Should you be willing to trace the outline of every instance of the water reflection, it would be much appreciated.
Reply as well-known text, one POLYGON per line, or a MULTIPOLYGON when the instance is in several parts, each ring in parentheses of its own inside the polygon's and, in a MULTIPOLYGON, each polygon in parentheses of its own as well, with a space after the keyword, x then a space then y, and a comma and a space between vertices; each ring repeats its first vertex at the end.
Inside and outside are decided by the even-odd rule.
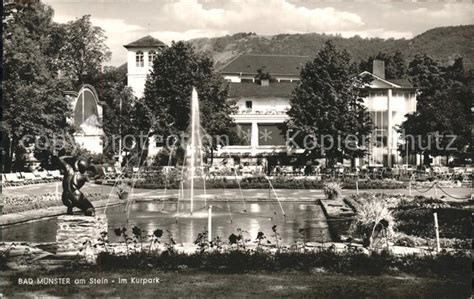
MULTIPOLYGON (((301 228, 305 232, 307 241, 330 241, 330 238, 325 218, 319 205, 315 204, 287 203, 282 203, 287 217, 283 217, 276 203, 251 203, 249 212, 244 212, 244 203, 237 203, 213 202, 213 237, 220 236, 223 240, 227 240, 229 235, 239 228, 248 232, 251 239, 255 240, 258 232, 263 231, 271 241, 273 233, 271 227, 276 224, 282 239, 282 243, 291 244, 295 241, 302 240, 302 235, 298 232, 301 228)), ((132 207, 129 222, 126 221, 126 213, 123 206, 116 206, 107 208, 107 214, 109 225, 109 238, 112 242, 118 240, 114 233, 113 229, 119 227, 128 227, 131 234, 130 226, 136 225, 142 228, 147 235, 151 235, 155 229, 170 230, 176 243, 193 243, 198 233, 207 229, 207 217, 180 217, 176 220, 177 203, 161 203, 147 202, 145 203, 135 203, 132 207)), ((21 224, 2 228, 1 241, 54 242, 57 228, 56 218, 46 220, 21 224)), ((189 210, 189 203, 180 203, 179 209, 181 213, 189 210)), ((195 202, 195 209, 204 208, 204 203, 195 202)))

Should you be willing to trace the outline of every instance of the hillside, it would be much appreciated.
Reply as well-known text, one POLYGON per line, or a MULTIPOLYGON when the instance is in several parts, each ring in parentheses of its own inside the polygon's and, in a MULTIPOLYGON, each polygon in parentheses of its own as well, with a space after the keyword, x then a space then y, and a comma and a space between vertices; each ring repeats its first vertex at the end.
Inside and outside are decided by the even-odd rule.
POLYGON ((474 69, 474 24, 465 26, 443 27, 431 29, 411 39, 385 39, 375 38, 365 39, 357 36, 349 38, 339 36, 314 33, 304 34, 283 34, 272 36, 259 36, 254 33, 240 33, 214 38, 199 38, 188 41, 198 50, 208 52, 215 60, 218 67, 224 64, 232 58, 241 53, 270 54, 313 55, 323 44, 327 39, 332 39, 338 47, 346 49, 350 52, 354 61, 359 61, 379 52, 393 53, 400 50, 409 61, 416 53, 425 52, 443 64, 450 62, 457 56, 464 56, 465 68, 474 69))

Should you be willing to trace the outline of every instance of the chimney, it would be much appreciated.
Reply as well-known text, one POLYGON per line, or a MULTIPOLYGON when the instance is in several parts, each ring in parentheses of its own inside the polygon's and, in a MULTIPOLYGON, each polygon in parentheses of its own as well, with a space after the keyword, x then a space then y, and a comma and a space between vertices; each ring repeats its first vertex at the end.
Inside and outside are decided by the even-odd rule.
POLYGON ((374 75, 380 78, 385 79, 385 65, 383 60, 373 60, 373 75, 374 75))

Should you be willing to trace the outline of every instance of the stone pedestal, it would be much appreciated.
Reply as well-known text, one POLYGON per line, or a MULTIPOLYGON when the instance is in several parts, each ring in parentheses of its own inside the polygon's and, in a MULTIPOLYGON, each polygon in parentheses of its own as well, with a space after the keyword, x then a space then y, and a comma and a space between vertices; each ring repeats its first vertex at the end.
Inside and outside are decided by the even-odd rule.
POLYGON ((101 232, 108 232, 108 227, 106 215, 98 215, 93 217, 89 216, 71 215, 62 215, 64 216, 59 216, 57 220, 58 228, 56 236, 57 249, 57 253, 66 254, 78 254, 89 246, 90 247, 98 243, 101 232), (84 245, 87 241, 89 245, 84 245))

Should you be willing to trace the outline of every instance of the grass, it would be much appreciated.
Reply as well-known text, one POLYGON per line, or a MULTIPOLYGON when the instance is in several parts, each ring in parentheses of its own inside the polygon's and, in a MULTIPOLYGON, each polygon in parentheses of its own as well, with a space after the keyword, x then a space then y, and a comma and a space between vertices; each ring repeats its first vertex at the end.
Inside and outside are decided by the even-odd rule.
POLYGON ((275 273, 261 272, 256 272, 244 274, 211 274, 187 270, 176 272, 162 272, 154 270, 135 270, 131 271, 117 270, 110 272, 106 272, 86 270, 66 270, 46 272, 35 270, 25 273, 16 273, 8 271, 2 273, 4 280, 0 284, 4 297, 56 296, 67 297, 73 296, 95 297, 150 298, 158 296, 162 298, 193 297, 209 298, 214 297, 226 298, 241 297, 290 297, 349 298, 441 298, 445 297, 454 298, 467 298, 470 294, 470 282, 468 277, 463 281, 432 278, 422 278, 404 275, 396 276, 350 276, 341 274, 325 273, 305 273, 292 271, 275 273), (96 285, 87 284, 81 285, 17 285, 18 277, 26 278, 47 277, 68 277, 73 281, 77 278, 107 278, 110 284, 96 285), (126 278, 130 281, 130 277, 149 278, 156 277, 160 278, 160 283, 143 285, 139 284, 117 284, 118 278, 126 278))

